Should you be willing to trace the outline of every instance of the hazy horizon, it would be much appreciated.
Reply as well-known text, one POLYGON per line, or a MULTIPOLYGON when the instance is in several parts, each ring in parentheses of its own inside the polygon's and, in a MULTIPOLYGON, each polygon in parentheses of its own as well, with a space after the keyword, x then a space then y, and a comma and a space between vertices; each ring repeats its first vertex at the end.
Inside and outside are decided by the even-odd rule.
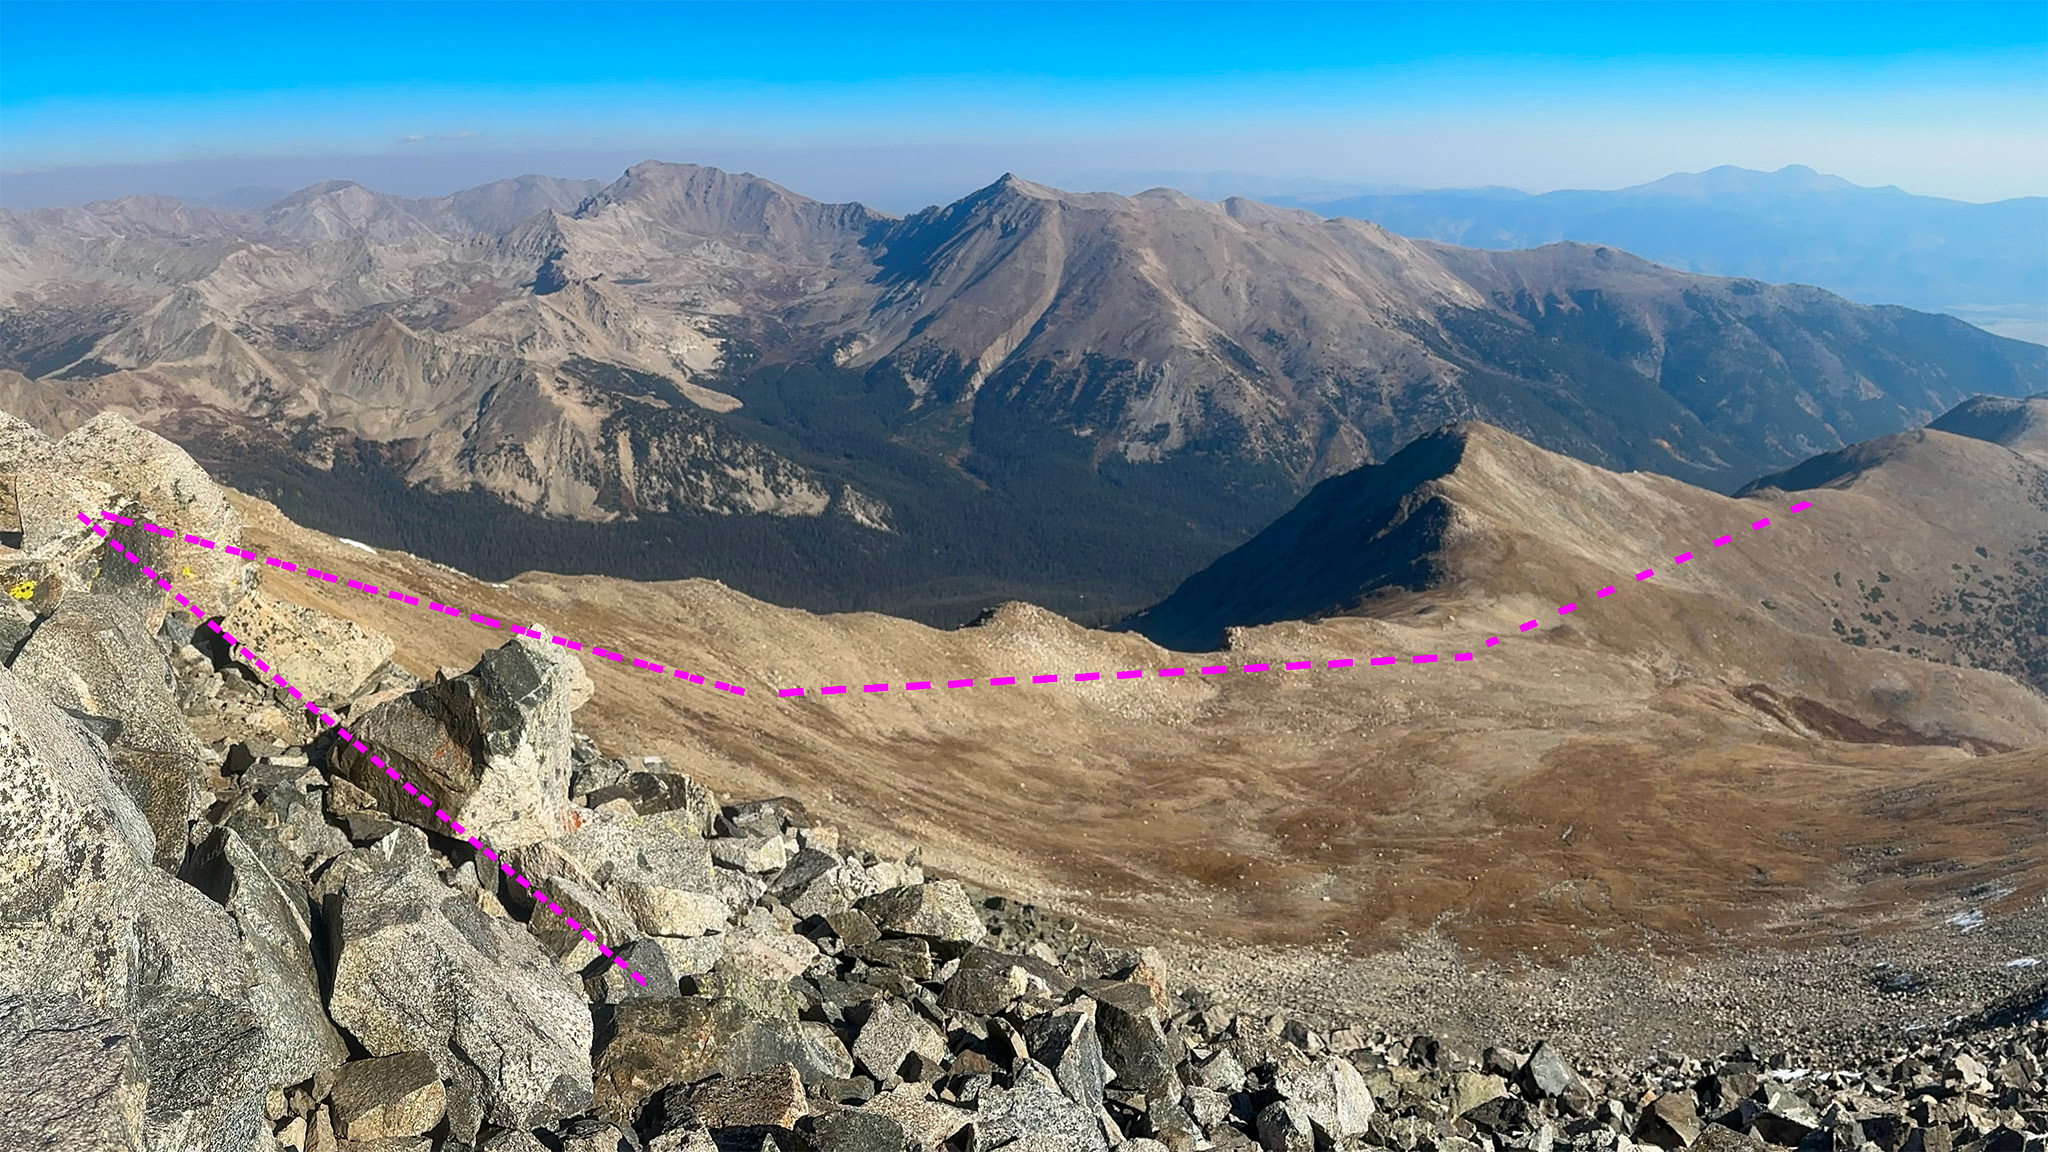
POLYGON ((153 190, 200 200, 251 185, 292 188, 334 177, 404 195, 432 195, 528 171, 602 180, 649 156, 755 172, 811 196, 903 211, 951 199, 1009 170, 1063 186, 1103 186, 1125 176, 1226 174, 1246 187, 1612 189, 1726 165, 1768 171, 1799 163, 1855 183, 1977 202, 2048 193, 2048 43, 2036 5, 1886 5, 1854 12, 1833 5, 1661 5, 1627 11, 1581 5, 1060 5, 494 6, 488 22, 472 6, 7 4, 0 48, 0 203, 27 207, 153 190), (76 68, 77 36, 91 28, 95 66, 76 68))
MULTIPOLYGON (((1019 164, 989 165, 913 185, 890 184, 884 177, 891 167, 870 158, 854 164, 842 155, 742 154, 735 157, 620 153, 479 154, 458 156, 340 155, 313 157, 236 157, 126 165, 78 166, 0 173, 0 208, 21 211, 85 204, 135 195, 167 195, 192 204, 234 210, 257 209, 307 187, 342 179, 388 195, 423 198, 443 196, 496 181, 531 175, 612 182, 631 165, 647 161, 702 165, 758 176, 826 203, 854 201, 898 215, 952 202, 1009 173, 1068 191, 1131 193, 1166 186, 1198 198, 1286 198, 1307 201, 1365 195, 1493 191, 1533 196, 1569 191, 1617 192, 1677 176, 1697 175, 1721 168, 1773 172, 1730 164, 1664 173, 1625 185, 1568 184, 1555 187, 1525 187, 1499 183, 1448 185, 1358 182, 1218 170, 1209 171, 1100 168, 1047 172, 1019 164)), ((1931 195, 1909 187, 1856 185, 1860 188, 1890 187, 1914 197, 1931 195)), ((1811 169, 1824 177, 1842 177, 1795 162, 1784 167, 1811 169)))

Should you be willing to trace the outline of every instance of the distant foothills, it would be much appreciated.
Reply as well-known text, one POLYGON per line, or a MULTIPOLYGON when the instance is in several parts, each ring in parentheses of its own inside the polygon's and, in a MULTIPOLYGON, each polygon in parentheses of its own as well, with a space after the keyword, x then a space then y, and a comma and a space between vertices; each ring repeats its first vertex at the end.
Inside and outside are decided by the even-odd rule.
MULTIPOLYGON (((1599 467, 1660 473, 1725 492, 1848 444, 1918 427, 1977 393, 2014 398, 2048 390, 2048 350, 1938 314, 1765 281, 1798 266, 1682 252, 1665 258, 1745 274, 1731 279, 1654 264, 1612 242, 1496 248, 1552 232, 1716 211, 1731 198, 1803 197, 1866 256, 1891 234, 1863 197, 2014 213, 1998 260, 2039 258, 2039 200, 1973 207, 1844 185, 1799 169, 1764 175, 1728 169, 1618 193, 1477 196, 1456 219, 1411 196, 1290 208, 1239 198, 1207 203, 1163 188, 1131 196, 1060 191, 1009 176, 954 203, 903 217, 805 198, 755 176, 647 161, 608 184, 527 175, 428 200, 384 195, 337 180, 247 211, 221 211, 152 196, 0 215, 0 407, 58 432, 114 408, 182 443, 214 472, 319 529, 415 552, 493 579, 531 568, 649 578, 714 576, 758 597, 819 610, 872 609, 954 624, 1001 600, 1028 599, 1095 623, 1144 607, 1276 519, 1321 480, 1376 462, 1444 424, 1479 419, 1599 467), (1377 213, 1481 248, 1410 237, 1353 216, 1377 213), (1633 197, 1594 212, 1571 196, 1633 197)), ((1862 256, 1835 264, 1883 269, 1953 297, 1922 264, 1862 256)), ((1949 284, 2007 284, 1989 258, 1949 284)))

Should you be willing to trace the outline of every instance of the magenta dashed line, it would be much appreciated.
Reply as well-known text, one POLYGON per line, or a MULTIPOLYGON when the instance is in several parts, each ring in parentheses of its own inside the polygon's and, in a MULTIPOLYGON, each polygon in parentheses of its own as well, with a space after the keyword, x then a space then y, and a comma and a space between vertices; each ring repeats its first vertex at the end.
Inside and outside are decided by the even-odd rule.
MULTIPOLYGON (((1405 661, 1409 666, 1448 662, 1459 663, 1477 659, 1478 652, 1416 655, 1405 661)), ((1154 678, 1172 679, 1188 675, 1191 670, 1183 667, 1153 669, 1154 678)), ((814 691, 799 687, 777 689, 777 698, 805 698, 814 691)), ((1315 671, 1316 661, 1286 661, 1282 667, 1289 671, 1315 671)), ((1229 665, 1210 665, 1192 670, 1197 674, 1207 676, 1230 673, 1229 665)), ((1375 657, 1364 662, 1372 666, 1387 666, 1405 663, 1401 657, 1375 657)), ((1146 670, 1136 669, 1113 672, 1116 680, 1144 679, 1146 670)), ((1574 601, 1556 606, 1555 615, 1560 618, 1576 613, 1581 605, 1574 601)), ((1523 634, 1536 632, 1544 625, 1541 617, 1523 622, 1517 630, 1523 634)), ((1103 678, 1103 673, 1076 673, 1067 678, 1074 683, 1090 682, 1103 678)), ((1326 661, 1328 669, 1339 670, 1356 666, 1354 659, 1343 658, 1326 661)), ((1029 676, 1032 684, 1056 683, 1062 678, 1054 673, 1029 676)), ((1694 552, 1684 552, 1671 557, 1673 566, 1685 565, 1696 560, 1694 552)), ((1603 600, 1617 593, 1617 586, 1609 585, 1594 592, 1593 600, 1603 600)), ((1241 665, 1241 672, 1268 671, 1274 666, 1267 662, 1241 665)), ((992 687, 1016 684, 1018 677, 994 677, 985 682, 992 687)), ((1657 577, 1654 567, 1635 572, 1634 581, 1645 582, 1657 577)), ((947 688, 973 687, 976 682, 973 678, 944 681, 947 688)), ((902 686, 907 690, 925 690, 934 687, 934 681, 915 681, 902 686)), ((815 689, 817 695, 843 695, 849 691, 844 686, 815 689)), ((891 689, 887 683, 862 687, 862 694, 880 694, 891 689)), ((1814 505, 1804 500, 1788 508, 1787 515, 1805 511, 1814 505)), ((1481 647, 1486 650, 1502 645, 1501 636, 1488 636, 1481 647)), ((1715 549, 1732 543, 1733 535, 1724 535, 1711 542, 1715 549)), ((1752 531, 1768 527, 1772 521, 1767 517, 1752 522, 1752 531)))
MULTIPOLYGON (((667 671, 662 664, 623 655, 591 644, 588 649, 596 657, 659 673, 667 671)), ((580 652, 586 650, 583 643, 559 636, 552 636, 520 626, 510 626, 512 632, 580 652)), ((857 695, 881 695, 893 690, 890 683, 859 685, 857 695)), ((855 690, 849 685, 816 688, 816 696, 844 696, 855 690)), ((465 617, 469 622, 491 628, 505 627, 502 622, 473 612, 465 617)), ((777 698, 805 698, 813 691, 798 687, 776 689, 777 698)), ((710 687, 744 697, 746 689, 720 680, 709 680, 710 687)), ((924 680, 903 683, 905 691, 933 691, 939 682, 924 680)), ((1185 667, 1154 669, 1154 678, 1176 678, 1189 674, 1185 667)), ((1018 676, 991 677, 984 682, 992 688, 1017 685, 1018 676)), ((466 619, 461 610, 429 601, 430 609, 458 619, 466 619)), ((676 669, 670 674, 698 685, 707 684, 705 676, 676 669)), ((1289 671, 1314 671, 1315 661, 1287 661, 1283 667, 1289 671)), ((1195 670, 1199 675, 1221 675, 1231 671, 1228 665, 1211 665, 1195 670)), ((1114 671, 1116 680, 1144 679, 1145 669, 1114 671)), ((1040 674, 1027 677, 1031 684, 1059 683, 1059 674, 1040 674)), ((946 689, 974 687, 975 678, 944 680, 946 689)), ((1076 684, 1102 679, 1101 673, 1077 673, 1068 678, 1076 684)), ((351 579, 346 583, 349 588, 377 595, 376 587, 351 579)), ((1520 634, 1536 632, 1543 622, 1534 618, 1518 626, 1520 634)), ((1335 670, 1356 666, 1352 659, 1327 660, 1327 668, 1335 670)), ((1646 568, 1634 574, 1636 582, 1645 582, 1657 576, 1655 568, 1646 568)), ((1695 560, 1694 552, 1683 552, 1671 558, 1675 567, 1695 560)), ((393 591, 383 594, 418 607, 418 598, 393 591)), ((337 578, 309 567, 303 570, 311 577, 333 583, 337 578)), ((1412 658, 1411 664, 1438 663, 1441 657, 1436 653, 1412 658)), ((1574 613, 1580 605, 1570 601, 1555 609, 1559 617, 1574 613)), ((1809 500, 1789 506, 1787 516, 1813 507, 1809 500)), ((1763 516, 1749 525, 1753 532, 1769 526, 1772 519, 1763 516)), ((1382 657, 1366 661, 1373 666, 1398 663, 1398 658, 1382 657)), ((1245 664, 1239 671, 1268 671, 1271 664, 1245 664)), ((267 558, 265 562, 286 571, 294 571, 289 562, 267 558)), ((1603 599, 1616 593, 1613 585, 1597 590, 1594 599, 1603 599)), ((1729 534, 1711 541, 1714 548, 1724 547, 1733 540, 1729 534)), ((1502 638, 1493 635, 1485 640, 1484 649, 1500 646, 1502 638)), ((185 541, 213 548, 213 542, 187 535, 185 541)), ((144 529, 167 536, 175 535, 170 530, 147 524, 144 529)), ((1477 653, 1452 654, 1453 662, 1470 661, 1477 653)), ((111 544, 133 562, 137 559, 118 544, 111 544)), ((246 555, 241 550, 229 548, 235 555, 246 555)), ((102 513, 102 519, 114 520, 111 515, 102 513)))
MULTIPOLYGON (((268 567, 374 596, 380 596, 414 607, 422 607, 421 598, 413 594, 378 587, 365 581, 344 577, 279 557, 261 557, 261 562, 268 567)), ((579 642, 538 632, 522 626, 508 626, 504 622, 479 613, 466 613, 460 609, 428 600, 425 606, 448 617, 492 629, 504 629, 533 639, 548 640, 574 651, 585 651, 585 646, 579 642)), ((676 670, 674 676, 736 696, 746 696, 746 689, 742 686, 676 670)), ((260 558, 254 553, 185 533, 183 542, 210 549, 217 549, 254 562, 260 558)), ((630 657, 591 645, 589 651, 601 658, 625 664, 630 657)), ((181 538, 175 530, 156 524, 143 524, 142 530, 176 540, 181 538)), ((631 658, 634 668, 661 673, 668 671, 662 664, 631 658)), ((139 559, 119 544, 110 540, 108 545, 130 561, 139 564, 139 559)), ((101 512, 101 519, 113 524, 133 525, 132 521, 101 512)), ((157 581, 158 575, 152 572, 150 578, 157 581)))
MULTIPOLYGON (((337 736, 365 755, 425 808, 434 809, 436 801, 381 758, 371 753, 369 747, 357 736, 349 732, 337 718, 312 705, 307 705, 307 710, 325 727, 334 729, 337 736)), ((500 861, 499 856, 472 834, 466 841, 523 888, 532 891, 535 883, 508 863, 500 861)), ((114 539, 111 532, 95 524, 89 516, 81 512, 78 517, 112 549, 140 566, 140 562, 114 539)), ((646 987, 646 977, 628 966, 608 948, 600 946, 600 950, 637 983, 646 987)), ((204 626, 219 633, 246 657, 255 660, 254 653, 228 635, 213 619, 203 619, 204 626)), ((442 810, 435 810, 435 818, 449 824, 456 836, 464 835, 467 830, 442 810)), ((176 601, 196 616, 204 618, 203 610, 191 604, 184 595, 173 593, 176 601)), ((101 518, 111 523, 133 525, 131 520, 102 512, 101 518)), ((560 909, 544 899, 544 894, 536 893, 537 906, 545 906, 558 915, 560 909)), ((281 686, 290 687, 282 674, 274 673, 271 679, 281 686)), ((253 561, 255 556, 236 549, 226 549, 234 554, 253 561)), ((297 689, 290 689, 295 698, 299 696, 297 689)), ((148 530, 154 530, 154 526, 144 526, 148 530)), ((586 939, 595 938, 586 932, 586 939)))

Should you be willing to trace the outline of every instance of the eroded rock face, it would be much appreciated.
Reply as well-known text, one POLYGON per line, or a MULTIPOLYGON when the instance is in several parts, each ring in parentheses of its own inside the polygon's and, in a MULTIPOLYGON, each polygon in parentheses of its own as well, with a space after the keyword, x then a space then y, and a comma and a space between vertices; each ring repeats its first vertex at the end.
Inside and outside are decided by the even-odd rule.
MULTIPOLYGON (((76 514, 110 510, 124 496, 136 503, 123 511, 133 520, 154 522, 176 530, 182 538, 175 542, 129 527, 119 537, 150 566, 175 575, 180 590, 209 615, 223 614, 243 591, 243 561, 223 551, 182 543, 185 533, 223 545, 240 540, 241 519, 217 484, 180 447, 116 414, 106 412, 46 447, 16 436, 15 486, 24 551, 32 553, 76 539, 82 531, 76 514)), ((120 593, 148 614, 145 625, 152 633, 163 619, 163 596, 132 565, 121 563, 102 566, 113 587, 94 590, 120 593)), ((189 620, 173 619, 178 626, 189 631, 189 620)))
POLYGON ((102 727, 119 780, 145 814, 156 837, 155 862, 174 870, 183 859, 188 823, 199 814, 198 785, 207 753, 188 728, 173 696, 174 681, 167 661, 133 606, 117 597, 94 594, 67 595, 51 617, 42 621, 14 658, 13 672, 62 708, 115 721, 102 727))
MULTIPOLYGON (((352 721, 352 728, 409 779, 433 795, 437 806, 467 825, 488 829, 494 844, 505 847, 534 843, 567 831, 572 760, 570 713, 588 698, 592 686, 577 657, 565 649, 520 637, 484 654, 474 669, 454 678, 439 678, 352 721)), ((423 828, 439 828, 432 809, 423 809, 365 755, 343 747, 336 756, 342 773, 377 799, 382 810, 423 828)))
POLYGON ((323 884, 335 966, 329 1007, 333 1020, 376 1056, 422 1050, 433 1059, 447 1085, 447 1113, 451 1129, 469 1140, 483 1124, 529 1128, 578 1114, 591 1106, 591 1015, 579 983, 555 965, 522 926, 485 914, 472 900, 441 882, 422 834, 402 828, 372 848, 357 851, 331 865, 323 884))
POLYGON ((141 1057, 130 1024, 104 1009, 73 997, 0 996, 0 1146, 25 1152, 143 1152, 143 1116, 147 1087, 141 1057))

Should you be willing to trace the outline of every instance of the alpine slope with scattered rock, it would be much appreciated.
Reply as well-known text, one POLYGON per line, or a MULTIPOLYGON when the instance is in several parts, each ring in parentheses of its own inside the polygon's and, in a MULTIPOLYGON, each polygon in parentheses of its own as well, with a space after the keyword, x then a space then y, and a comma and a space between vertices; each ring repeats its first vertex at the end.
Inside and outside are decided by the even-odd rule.
POLYGON ((1387 1148, 1410 1152, 1795 1148, 1803 1152, 2037 1152, 2048 1145, 2048 1036, 2037 999, 1926 1032, 1811 1054, 1792 1047, 1609 1060, 1514 1029, 1475 1050, 1364 1019, 1311 1019, 1192 985, 1156 953, 1107 942, 1066 917, 929 870, 920 853, 877 852, 794 797, 722 797, 654 756, 611 756, 576 724, 594 683, 577 654, 520 637, 423 680, 392 660, 394 639, 268 594, 244 564, 149 551, 184 593, 477 827, 589 932, 538 915, 531 892, 392 791, 388 777, 308 716, 87 532, 76 513, 99 507, 238 542, 241 513, 182 452, 114 417, 50 443, 19 422, 0 422, 0 462, 16 544, 1 556, 0 793, 0 1146, 23 1149, 588 1152, 1173 1152, 1387 1148))

